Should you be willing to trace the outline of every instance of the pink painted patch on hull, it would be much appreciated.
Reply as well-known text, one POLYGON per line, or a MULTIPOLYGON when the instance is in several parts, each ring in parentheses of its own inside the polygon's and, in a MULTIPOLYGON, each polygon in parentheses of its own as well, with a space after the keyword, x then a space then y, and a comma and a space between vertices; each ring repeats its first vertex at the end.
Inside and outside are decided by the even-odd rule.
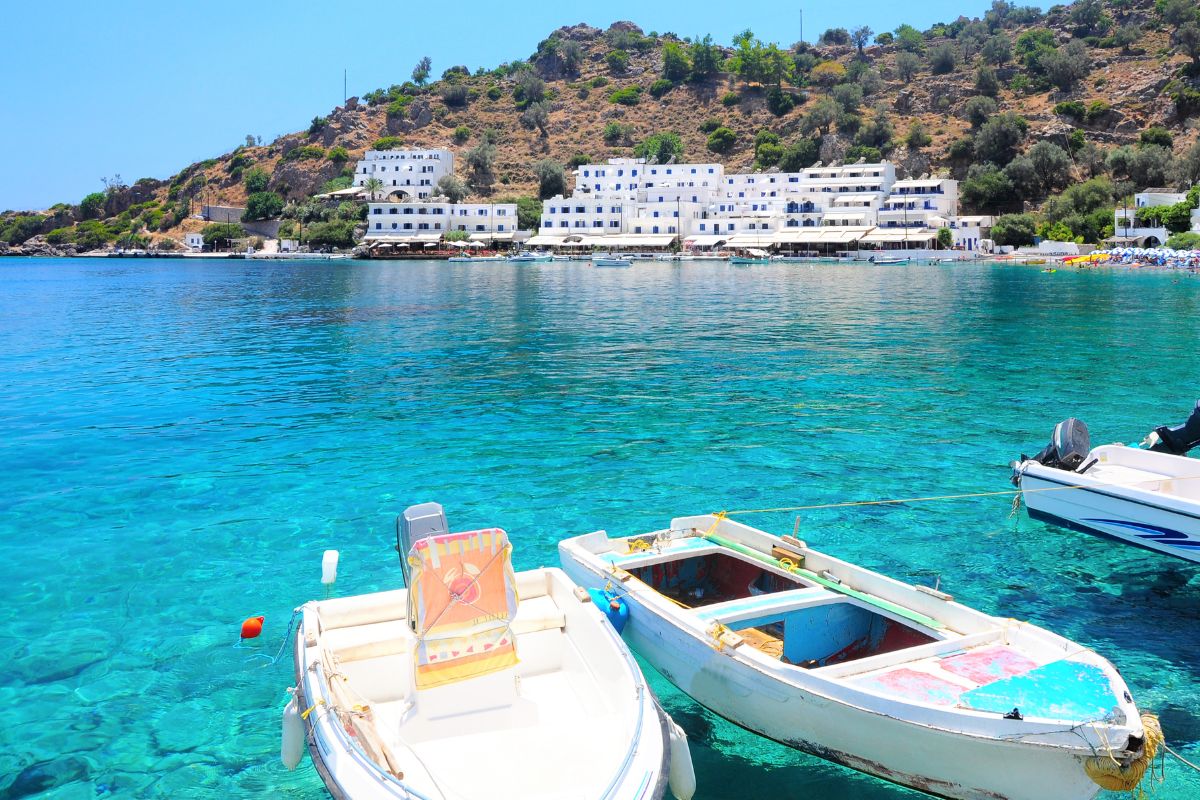
POLYGON ((964 688, 927 673, 905 668, 900 668, 880 674, 860 679, 855 682, 864 688, 918 702, 949 706, 955 704, 964 688))
POLYGON ((1037 664, 1026 656, 1003 645, 996 645, 940 659, 941 668, 951 673, 965 678, 981 686, 1006 678, 1024 674, 1035 668, 1037 664))

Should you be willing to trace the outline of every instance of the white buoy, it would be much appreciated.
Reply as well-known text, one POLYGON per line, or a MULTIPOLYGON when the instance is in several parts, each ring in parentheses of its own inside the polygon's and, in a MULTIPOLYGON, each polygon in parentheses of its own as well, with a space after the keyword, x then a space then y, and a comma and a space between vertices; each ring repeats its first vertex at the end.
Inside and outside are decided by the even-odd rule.
POLYGON ((323 555, 322 562, 322 573, 321 582, 326 585, 330 585, 336 582, 337 576, 337 569, 339 557, 339 551, 335 550, 326 550, 323 555))
POLYGON ((290 700, 284 710, 282 718, 282 730, 281 761, 288 770, 294 770, 303 758, 305 737, 304 726, 300 711, 295 688, 289 688, 290 700))
POLYGON ((670 791, 679 800, 691 800, 697 788, 697 784, 686 733, 673 720, 669 720, 670 748, 670 764, 668 780, 670 791))

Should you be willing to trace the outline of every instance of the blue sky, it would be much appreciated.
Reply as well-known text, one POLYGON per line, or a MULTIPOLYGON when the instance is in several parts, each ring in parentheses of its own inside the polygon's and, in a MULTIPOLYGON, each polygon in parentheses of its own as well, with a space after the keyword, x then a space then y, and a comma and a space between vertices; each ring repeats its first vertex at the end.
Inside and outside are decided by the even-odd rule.
POLYGON ((748 26, 762 39, 788 45, 801 37, 801 7, 805 39, 812 41, 827 27, 867 24, 878 32, 908 22, 920 28, 960 15, 981 16, 991 0, 933 0, 915 5, 874 0, 851 3, 735 3, 725 0, 651 4, 621 0, 593 4, 460 0, 456 3, 373 2, 230 2, 224 0, 196 3, 66 0, 12 3, 4 10, 5 43, 0 53, 0 105, 5 111, 0 131, 0 209, 36 209, 61 201, 78 202, 86 193, 102 189, 101 177, 119 173, 128 183, 141 177, 165 178, 194 161, 228 152, 251 134, 268 139, 305 127, 310 119, 341 103, 343 68, 348 70, 350 96, 408 79, 413 64, 424 54, 432 58, 435 76, 454 63, 474 68, 530 56, 542 38, 559 26, 583 22, 602 28, 614 21, 628 18, 649 31, 672 31, 682 36, 710 33, 723 44, 748 26))

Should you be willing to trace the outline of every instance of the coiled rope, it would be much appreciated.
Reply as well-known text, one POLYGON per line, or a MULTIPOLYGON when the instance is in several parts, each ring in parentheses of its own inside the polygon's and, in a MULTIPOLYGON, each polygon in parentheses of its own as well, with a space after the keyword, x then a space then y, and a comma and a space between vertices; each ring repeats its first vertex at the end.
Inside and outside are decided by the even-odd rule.
POLYGON ((1123 764, 1109 753, 1103 756, 1094 756, 1085 760, 1084 769, 1089 778, 1103 789, 1117 791, 1131 791, 1137 787, 1147 771, 1151 767, 1160 747, 1165 745, 1164 737, 1157 717, 1149 713, 1142 713, 1141 718, 1145 734, 1144 743, 1141 753, 1127 764, 1123 764))

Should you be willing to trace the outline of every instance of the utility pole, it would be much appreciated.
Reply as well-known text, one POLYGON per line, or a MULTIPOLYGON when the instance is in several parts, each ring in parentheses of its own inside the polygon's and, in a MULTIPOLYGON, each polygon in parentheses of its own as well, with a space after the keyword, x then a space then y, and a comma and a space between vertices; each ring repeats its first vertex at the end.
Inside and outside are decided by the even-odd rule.
POLYGON ((343 109, 348 101, 347 80, 347 69, 344 68, 343 83, 343 109))
POLYGON ((804 42, 803 27, 803 10, 801 7, 799 10, 800 32, 800 42, 802 43, 804 42))

